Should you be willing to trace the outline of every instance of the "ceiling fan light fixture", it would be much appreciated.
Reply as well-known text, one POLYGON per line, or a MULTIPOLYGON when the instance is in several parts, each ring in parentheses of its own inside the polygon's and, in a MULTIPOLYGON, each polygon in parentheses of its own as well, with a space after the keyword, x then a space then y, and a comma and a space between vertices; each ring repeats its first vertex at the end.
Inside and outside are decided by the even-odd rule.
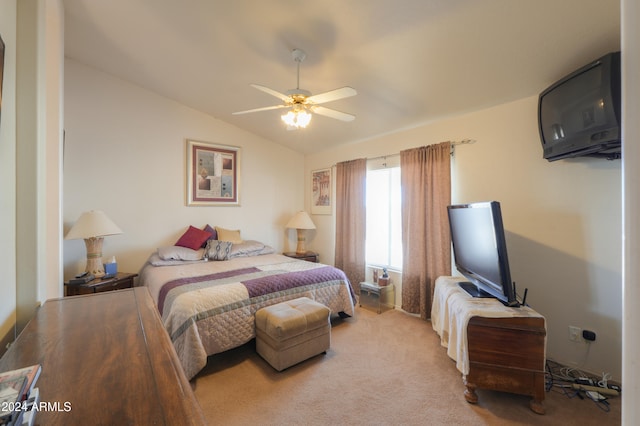
POLYGON ((353 96, 357 94, 356 90, 348 86, 343 87, 326 92, 314 95, 310 92, 299 87, 300 75, 300 64, 305 59, 306 53, 298 48, 292 51, 293 60, 297 63, 297 83, 296 88, 283 93, 265 86, 254 84, 249 85, 255 88, 279 99, 283 102, 282 104, 241 111, 232 113, 235 115, 286 108, 290 108, 289 112, 281 116, 282 121, 286 124, 288 130, 293 130, 307 127, 310 122, 312 117, 312 113, 347 122, 353 121, 356 116, 319 105, 326 103, 353 96))
POLYGON ((298 110, 291 110, 286 114, 282 115, 281 118, 285 124, 289 127, 294 128, 306 128, 311 121, 312 115, 302 108, 298 110))

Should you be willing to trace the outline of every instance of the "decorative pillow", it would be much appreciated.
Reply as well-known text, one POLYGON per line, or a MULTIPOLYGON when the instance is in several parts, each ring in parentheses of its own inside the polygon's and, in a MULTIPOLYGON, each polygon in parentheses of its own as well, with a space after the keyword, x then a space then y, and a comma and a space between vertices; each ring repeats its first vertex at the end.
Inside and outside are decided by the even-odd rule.
POLYGON ((207 242, 206 255, 209 260, 216 261, 223 261, 229 259, 229 254, 233 245, 232 242, 217 240, 210 240, 207 242))
POLYGON ((205 253, 204 249, 193 250, 189 248, 180 246, 169 246, 158 248, 158 253, 159 257, 163 260, 176 260, 191 261, 202 260, 205 253))
POLYGON ((203 230, 212 234, 202 245, 201 247, 204 248, 206 247, 208 241, 213 240, 217 240, 217 233, 215 229, 208 224, 207 224, 203 230))
POLYGON ((207 240, 211 235, 211 233, 194 227, 190 225, 188 229, 174 245, 177 246, 186 247, 195 250, 199 249, 207 240))
POLYGON ((240 236, 240 230, 230 230, 223 228, 215 227, 217 234, 217 239, 223 241, 228 241, 234 243, 241 243, 243 242, 240 236))

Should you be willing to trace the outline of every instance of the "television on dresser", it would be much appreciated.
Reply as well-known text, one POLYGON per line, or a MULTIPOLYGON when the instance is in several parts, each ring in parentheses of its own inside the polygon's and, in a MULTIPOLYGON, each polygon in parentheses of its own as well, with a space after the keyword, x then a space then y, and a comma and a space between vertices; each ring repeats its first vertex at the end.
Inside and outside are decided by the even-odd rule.
POLYGON ((499 299, 505 306, 516 307, 520 306, 516 295, 515 286, 511 279, 506 243, 501 211, 500 203, 496 201, 451 205, 447 207, 452 245, 456 269, 469 281, 463 281, 458 284, 468 293, 474 297, 493 297, 499 299))
POLYGON ((561 79, 540 93, 538 105, 538 118, 539 130, 543 151, 543 157, 549 161, 554 161, 566 158, 587 156, 617 159, 621 158, 621 81, 620 52, 612 52, 593 61, 561 79))

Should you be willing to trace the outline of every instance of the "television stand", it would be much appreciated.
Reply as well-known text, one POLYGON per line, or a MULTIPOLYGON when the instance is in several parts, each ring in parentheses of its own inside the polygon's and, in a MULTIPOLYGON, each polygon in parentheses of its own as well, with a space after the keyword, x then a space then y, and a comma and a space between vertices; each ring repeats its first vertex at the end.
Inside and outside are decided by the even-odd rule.
POLYGON ((465 386, 464 397, 470 403, 478 403, 477 388, 502 391, 532 396, 529 407, 536 413, 544 415, 545 381, 545 356, 546 334, 545 318, 526 305, 519 308, 506 307, 496 299, 482 299, 470 297, 458 284, 460 277, 440 277, 436 280, 431 315, 432 326, 441 338, 441 344, 447 348, 447 354, 456 361, 456 367, 462 374, 465 386))
POLYGON ((463 281, 457 284, 466 292, 470 295, 475 298, 495 298, 494 296, 487 292, 479 288, 471 282, 463 281))

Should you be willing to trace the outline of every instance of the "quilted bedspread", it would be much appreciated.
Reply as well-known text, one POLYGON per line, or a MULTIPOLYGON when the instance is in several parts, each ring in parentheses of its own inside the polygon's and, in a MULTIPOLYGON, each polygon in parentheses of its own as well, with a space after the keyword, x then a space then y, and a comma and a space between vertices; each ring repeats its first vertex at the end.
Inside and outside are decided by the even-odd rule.
POLYGON ((287 300, 305 296, 317 301, 329 307, 333 313, 343 312, 348 315, 354 316, 355 294, 343 271, 331 266, 303 261, 275 254, 268 254, 259 256, 239 258, 224 261, 213 261, 172 266, 159 266, 145 265, 140 273, 140 284, 148 287, 161 315, 164 325, 170 336, 187 377, 191 380, 206 364, 208 355, 216 354, 241 345, 255 337, 254 316, 258 309, 287 300))

